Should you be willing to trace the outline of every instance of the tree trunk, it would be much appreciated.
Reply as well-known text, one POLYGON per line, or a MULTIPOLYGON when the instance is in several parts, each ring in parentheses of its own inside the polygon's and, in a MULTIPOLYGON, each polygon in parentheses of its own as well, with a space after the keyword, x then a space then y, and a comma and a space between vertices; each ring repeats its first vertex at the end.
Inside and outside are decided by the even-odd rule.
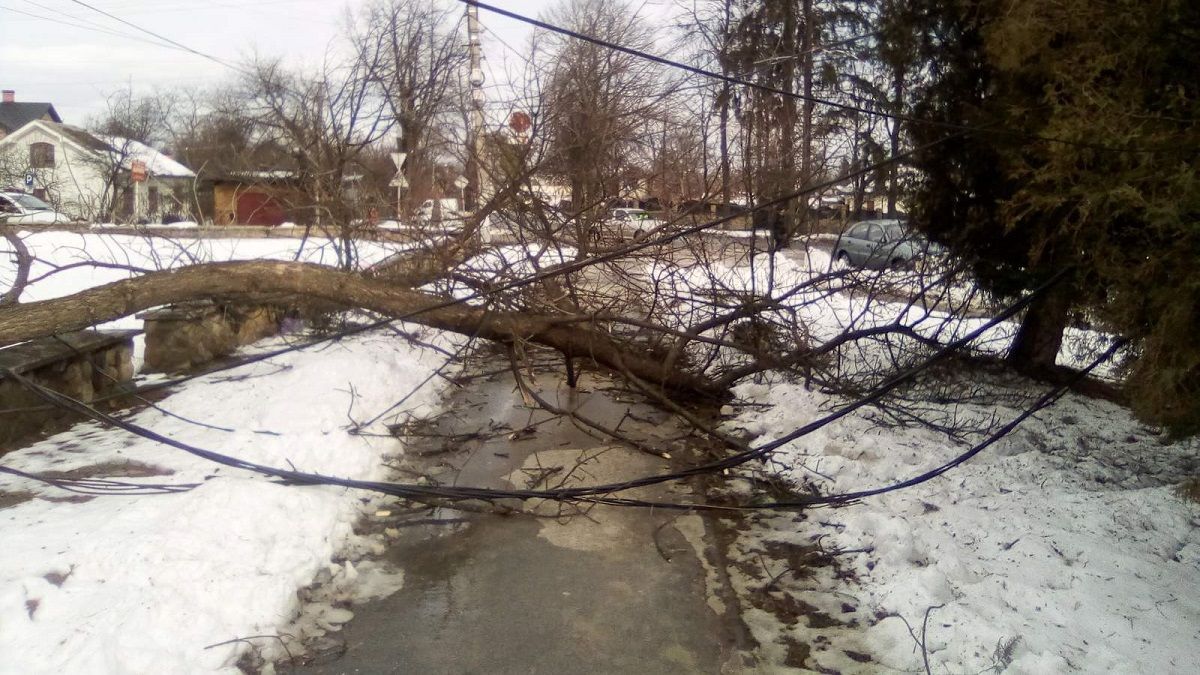
POLYGON ((730 165, 728 139, 729 113, 729 97, 732 95, 730 85, 725 82, 721 96, 719 124, 720 164, 722 210, 731 200, 730 165))
POLYGON ((1069 317, 1074 289, 1072 284, 1062 282, 1048 289, 1045 295, 1031 302, 1008 354, 1007 358, 1019 371, 1034 375, 1050 374, 1056 367, 1056 357, 1061 347, 1063 336, 1069 317))
MULTIPOLYGON (((888 177, 887 212, 890 217, 895 217, 899 191, 898 180, 898 165, 894 162, 888 166, 888 177)), ((905 83, 905 72, 901 69, 897 69, 893 75, 893 112, 899 115, 903 110, 905 83)), ((892 120, 891 127, 889 131, 889 146, 891 157, 898 157, 900 150, 901 121, 897 118, 892 120)))
POLYGON ((671 368, 632 345, 622 345, 602 330, 560 314, 545 316, 528 313, 491 311, 396 285, 388 281, 307 263, 250 261, 201 264, 170 271, 154 272, 82 291, 62 298, 0 307, 0 346, 89 327, 160 305, 200 299, 253 300, 268 296, 287 296, 324 301, 342 306, 363 308, 418 324, 506 343, 525 341, 553 348, 567 356, 590 360, 603 367, 615 370, 627 369, 640 378, 672 391, 704 396, 719 396, 721 391, 702 376, 671 368))
MULTIPOLYGON (((802 113, 801 168, 800 180, 803 187, 811 185, 814 179, 813 162, 813 128, 814 106, 813 102, 814 70, 814 51, 816 47, 815 19, 811 0, 804 0, 802 9, 803 15, 803 29, 801 47, 803 56, 802 65, 803 94, 805 98, 802 113)), ((810 199, 807 195, 800 202, 801 224, 807 233, 811 231, 810 219, 811 215, 810 199)))
MULTIPOLYGON (((720 99, 720 135, 721 184, 722 210, 731 200, 730 163, 728 141, 729 109, 733 92, 729 81, 723 81, 720 99)), ((730 39, 732 0, 724 0, 724 20, 722 26, 723 31, 720 61, 723 75, 729 75, 729 60, 727 52, 727 47, 730 39)))

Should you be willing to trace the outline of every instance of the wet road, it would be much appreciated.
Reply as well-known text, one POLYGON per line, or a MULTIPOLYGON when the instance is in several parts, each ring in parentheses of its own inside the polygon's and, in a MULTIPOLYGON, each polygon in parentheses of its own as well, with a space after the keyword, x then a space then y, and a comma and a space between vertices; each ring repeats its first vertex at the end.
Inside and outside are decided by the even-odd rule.
MULTIPOLYGON (((386 599, 354 607, 355 617, 342 631, 347 651, 338 660, 293 670, 280 663, 281 673, 715 673, 731 671, 741 633, 736 618, 727 615, 721 564, 712 562, 706 523, 699 516, 650 510, 597 506, 584 513, 561 513, 557 503, 527 504, 546 517, 477 515, 449 511, 436 515, 446 523, 406 527, 385 557, 404 572, 404 588, 386 599)), ((567 420, 525 407, 510 374, 476 380, 452 397, 449 414, 436 425, 442 434, 461 434, 449 441, 431 436, 410 449, 409 463, 441 481, 495 487, 594 484, 666 470, 669 461, 591 437, 567 420)), ((571 394, 554 374, 537 377, 538 392, 553 403, 635 435, 665 437, 676 433, 667 416, 609 387, 608 381, 584 376, 579 394, 571 394)), ((657 486, 623 494, 642 498, 677 499, 687 486, 657 486)), ((683 447, 662 446, 677 458, 683 447)))

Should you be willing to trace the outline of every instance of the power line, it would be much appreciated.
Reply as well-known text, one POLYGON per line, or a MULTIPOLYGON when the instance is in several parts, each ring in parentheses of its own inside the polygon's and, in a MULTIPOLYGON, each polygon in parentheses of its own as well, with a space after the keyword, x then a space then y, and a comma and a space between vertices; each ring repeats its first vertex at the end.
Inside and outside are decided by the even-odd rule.
MULTIPOLYGON (((893 386, 894 380, 879 386, 875 391, 805 427, 799 436, 794 432, 762 446, 738 453, 728 458, 680 471, 637 478, 618 483, 571 488, 510 490, 471 487, 426 485, 349 479, 278 468, 249 461, 189 444, 102 412, 83 402, 40 385, 11 370, 5 374, 35 394, 61 408, 79 413, 144 438, 176 448, 216 463, 304 485, 333 485, 370 491, 420 502, 510 499, 537 499, 678 510, 731 511, 790 509, 849 503, 867 497, 900 490, 931 480, 966 462, 1005 436, 1030 417, 1053 404, 1072 386, 1114 355, 1125 343, 1118 340, 1103 354, 1072 378, 1042 395, 1034 403, 979 443, 947 462, 915 477, 880 487, 839 494, 807 495, 788 501, 742 505, 667 502, 611 497, 614 493, 721 471, 747 463, 782 445, 779 441, 805 435, 864 405, 878 393, 893 386)), ((104 490, 111 494, 129 494, 129 490, 186 491, 195 484, 167 485, 146 485, 100 481, 95 486, 57 484, 52 480, 0 466, 0 471, 71 490, 80 488, 104 490)), ((951 349, 957 349, 993 326, 998 317, 931 356, 907 372, 909 376, 928 367, 951 349)), ((1003 314, 1018 311, 1049 288, 1050 282, 1011 305, 1003 314)))
POLYGON ((1110 152, 1152 153, 1157 152, 1180 152, 1179 147, 1155 148, 1117 147, 1001 128, 991 125, 982 127, 946 121, 933 120, 845 103, 799 93, 694 66, 599 38, 474 0, 457 0, 463 3, 545 30, 633 56, 645 60, 698 75, 778 95, 855 113, 973 133, 983 133, 1048 142, 1110 152))
MULTIPOLYGON (((5 11, 52 23, 114 36, 146 43, 156 46, 174 48, 163 43, 106 28, 94 23, 78 23, 60 18, 56 18, 5 6, 0 6, 0 11, 5 11)), ((48 10, 52 8, 30 2, 28 3, 48 10)), ((65 16, 83 21, 74 16, 63 14, 65 16)))
POLYGON ((220 58, 193 48, 166 36, 133 23, 81 0, 69 0, 72 2, 134 29, 156 38, 174 47, 244 74, 249 72, 220 58))

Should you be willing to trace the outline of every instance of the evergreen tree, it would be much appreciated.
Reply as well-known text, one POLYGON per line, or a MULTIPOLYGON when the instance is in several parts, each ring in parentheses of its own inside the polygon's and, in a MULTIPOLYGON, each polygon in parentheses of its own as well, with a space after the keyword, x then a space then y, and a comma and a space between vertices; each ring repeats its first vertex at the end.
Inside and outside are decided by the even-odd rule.
POLYGON ((888 19, 920 28, 918 47, 930 74, 928 85, 916 92, 915 115, 948 124, 912 126, 917 145, 947 138, 916 158, 924 177, 914 197, 914 222, 973 262, 981 282, 999 295, 1016 295, 1067 269, 1067 277, 1029 309, 1009 357, 1022 369, 1044 373, 1053 369, 1065 326, 1073 315, 1132 340, 1128 388, 1133 407, 1148 419, 1191 434, 1200 429, 1200 211, 1200 78, 1200 4, 1186 0, 1066 0, 1054 3, 1031 0, 909 0, 899 2, 888 19), (974 129, 960 134, 953 124, 974 129))

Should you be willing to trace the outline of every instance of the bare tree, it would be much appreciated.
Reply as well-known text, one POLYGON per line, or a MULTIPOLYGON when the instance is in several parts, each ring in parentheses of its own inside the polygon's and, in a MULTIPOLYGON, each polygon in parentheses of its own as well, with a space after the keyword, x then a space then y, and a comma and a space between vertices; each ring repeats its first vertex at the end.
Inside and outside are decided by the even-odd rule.
POLYGON ((127 86, 108 95, 105 111, 90 121, 88 126, 100 143, 94 144, 92 149, 96 151, 89 163, 102 178, 103 188, 94 215, 116 223, 134 217, 133 200, 135 187, 130 179, 131 163, 137 143, 153 146, 163 139, 166 129, 166 121, 173 103, 171 96, 138 95, 127 86))
MULTIPOLYGON (((563 176, 571 186, 573 209, 585 215, 577 219, 577 243, 580 253, 585 255, 607 201, 630 189, 629 157, 653 130, 646 123, 653 118, 668 88, 658 70, 639 58, 587 42, 570 40, 554 33, 542 38, 541 46, 549 60, 545 93, 547 117, 543 124, 550 141, 547 171, 563 176)), ((655 32, 625 3, 596 0, 568 0, 548 13, 550 22, 587 35, 637 49, 651 49, 655 32)))
POLYGON ((354 185, 362 176, 361 159, 366 151, 386 135, 390 126, 383 116, 383 103, 372 94, 369 65, 357 60, 344 65, 328 64, 317 74, 307 75, 288 71, 279 62, 259 62, 243 81, 243 99, 247 115, 260 135, 288 151, 293 159, 302 202, 292 205, 293 210, 305 212, 306 220, 338 242, 340 264, 347 269, 355 268, 357 258, 355 242, 358 233, 366 224, 354 185))
POLYGON ((428 196, 433 182, 434 165, 444 149, 446 135, 440 127, 453 123, 457 93, 461 86, 461 71, 466 58, 465 37, 461 24, 461 10, 454 4, 413 0, 376 0, 364 8, 349 29, 349 39, 356 52, 361 76, 369 83, 372 93, 380 97, 399 137, 397 149, 408 156, 401 170, 408 183, 405 201, 397 207, 401 213, 408 214, 414 205, 428 196))

